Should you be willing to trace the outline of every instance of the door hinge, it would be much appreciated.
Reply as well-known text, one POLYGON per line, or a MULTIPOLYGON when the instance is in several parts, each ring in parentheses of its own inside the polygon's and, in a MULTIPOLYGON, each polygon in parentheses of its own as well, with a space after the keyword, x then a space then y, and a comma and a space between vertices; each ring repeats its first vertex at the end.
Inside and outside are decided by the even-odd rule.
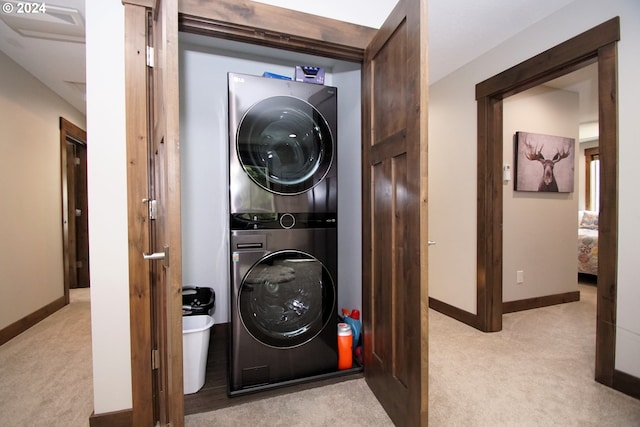
POLYGON ((74 163, 77 167, 78 166, 81 164, 81 159, 78 157, 74 157, 74 163))
POLYGON ((157 349, 153 349, 151 355, 151 362, 152 368, 153 370, 158 369, 158 361, 159 353, 157 349))
POLYGON ((157 217, 157 200, 149 200, 148 205, 148 211, 149 219, 154 221, 157 217))
POLYGON ((154 48, 150 46, 147 46, 146 53, 146 63, 148 67, 153 68, 154 66, 154 48))

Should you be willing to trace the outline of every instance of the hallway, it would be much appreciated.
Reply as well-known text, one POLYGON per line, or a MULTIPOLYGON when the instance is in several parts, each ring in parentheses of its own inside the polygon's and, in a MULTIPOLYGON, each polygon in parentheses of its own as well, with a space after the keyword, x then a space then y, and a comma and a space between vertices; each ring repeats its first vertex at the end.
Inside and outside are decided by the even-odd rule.
MULTIPOLYGON (((430 311, 430 357, 429 418, 431 426, 583 426, 640 427, 640 401, 593 382, 594 357, 595 287, 581 284, 581 301, 505 315, 503 332, 485 334, 434 311, 430 311)), ((19 336, 0 347, 0 425, 14 427, 87 427, 93 408, 89 288, 71 290, 71 303, 19 336)), ((360 379, 261 400, 224 409, 192 415, 186 418, 187 426, 239 425, 238 420, 243 419, 251 425, 337 425, 327 420, 352 420, 351 425, 362 425, 363 413, 374 418, 373 425, 383 425, 386 415, 360 379), (279 413, 277 419, 269 420, 269 412, 279 413)))

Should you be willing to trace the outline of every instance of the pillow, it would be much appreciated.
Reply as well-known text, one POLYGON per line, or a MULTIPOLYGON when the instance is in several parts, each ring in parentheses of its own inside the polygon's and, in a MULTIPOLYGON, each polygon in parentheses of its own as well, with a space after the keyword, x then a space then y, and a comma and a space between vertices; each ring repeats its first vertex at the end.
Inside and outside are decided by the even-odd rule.
POLYGON ((583 211, 583 213, 579 223, 579 228, 589 229, 596 230, 598 229, 598 212, 592 211, 583 211))

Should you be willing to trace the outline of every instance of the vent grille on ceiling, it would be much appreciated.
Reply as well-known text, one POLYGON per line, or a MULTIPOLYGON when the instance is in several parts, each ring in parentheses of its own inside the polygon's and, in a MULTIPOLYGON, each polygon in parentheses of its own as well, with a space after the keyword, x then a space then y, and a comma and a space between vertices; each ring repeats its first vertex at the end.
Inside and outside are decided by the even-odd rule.
MULTIPOLYGON (((78 10, 49 4, 45 4, 46 9, 46 13, 1 13, 0 18, 11 28, 18 33, 25 37, 81 43, 85 43, 85 34, 84 21, 82 16, 78 10)), ((3 3, 10 3, 14 5, 14 11, 18 10, 18 2, 14 1, 3 1, 3 3)))

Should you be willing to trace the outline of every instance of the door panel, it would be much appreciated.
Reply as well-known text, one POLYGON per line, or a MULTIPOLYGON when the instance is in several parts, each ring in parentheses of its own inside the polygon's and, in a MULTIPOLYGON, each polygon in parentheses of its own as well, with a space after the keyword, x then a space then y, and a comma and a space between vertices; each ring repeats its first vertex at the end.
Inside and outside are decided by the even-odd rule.
POLYGON ((75 190, 76 206, 75 218, 76 216, 76 253, 77 287, 90 287, 89 260, 88 218, 87 166, 87 151, 86 144, 76 143, 75 145, 77 161, 73 162, 76 164, 75 178, 76 182, 75 190))
POLYGON ((365 52, 363 75, 363 307, 365 339, 365 376, 370 387, 396 425, 427 425, 428 352, 427 339, 428 302, 426 261, 427 251, 426 109, 427 101, 426 56, 426 22, 425 1, 407 0, 399 3, 365 52))
POLYGON ((164 260, 153 261, 151 280, 152 345, 157 349, 157 374, 154 379, 155 405, 154 413, 161 425, 183 426, 184 422, 184 411, 182 361, 182 291, 180 209, 180 168, 179 138, 178 53, 177 0, 164 0, 157 3, 151 13, 149 41, 154 50, 155 61, 150 70, 151 94, 151 139, 149 193, 157 203, 157 211, 150 230, 150 241, 152 253, 164 253, 164 260))
POLYGON ((148 15, 147 9, 138 5, 125 4, 125 59, 126 109, 128 226, 129 262, 129 289, 131 336, 132 398, 132 425, 139 426, 155 425, 153 388, 150 284, 151 278, 149 261, 143 259, 142 254, 150 250, 150 231, 147 205, 141 201, 149 198, 149 160, 150 146, 148 101, 150 96, 147 82, 149 78, 146 62, 148 15))
POLYGON ((67 186, 66 190, 68 233, 68 281, 70 289, 77 288, 89 287, 88 244, 88 223, 87 206, 88 208, 86 177, 86 147, 83 142, 70 137, 66 142, 66 180, 67 186))
POLYGON ((78 280, 76 268, 77 253, 76 224, 76 218, 75 214, 76 210, 76 186, 75 165, 74 158, 76 157, 75 152, 75 147, 73 141, 66 141, 66 199, 67 203, 66 212, 67 236, 66 234, 67 244, 67 254, 65 266, 67 270, 65 273, 68 280, 68 289, 74 289, 78 288, 78 280))
POLYGON ((373 64, 375 76, 374 82, 374 104, 385 105, 385 108, 377 108, 372 111, 373 117, 373 123, 375 127, 376 138, 371 141, 373 145, 382 143, 389 137, 405 128, 407 119, 405 102, 407 89, 404 83, 406 78, 406 50, 407 30, 406 23, 402 23, 391 35, 375 56, 373 64), (391 110, 395 114, 388 114, 391 110))

